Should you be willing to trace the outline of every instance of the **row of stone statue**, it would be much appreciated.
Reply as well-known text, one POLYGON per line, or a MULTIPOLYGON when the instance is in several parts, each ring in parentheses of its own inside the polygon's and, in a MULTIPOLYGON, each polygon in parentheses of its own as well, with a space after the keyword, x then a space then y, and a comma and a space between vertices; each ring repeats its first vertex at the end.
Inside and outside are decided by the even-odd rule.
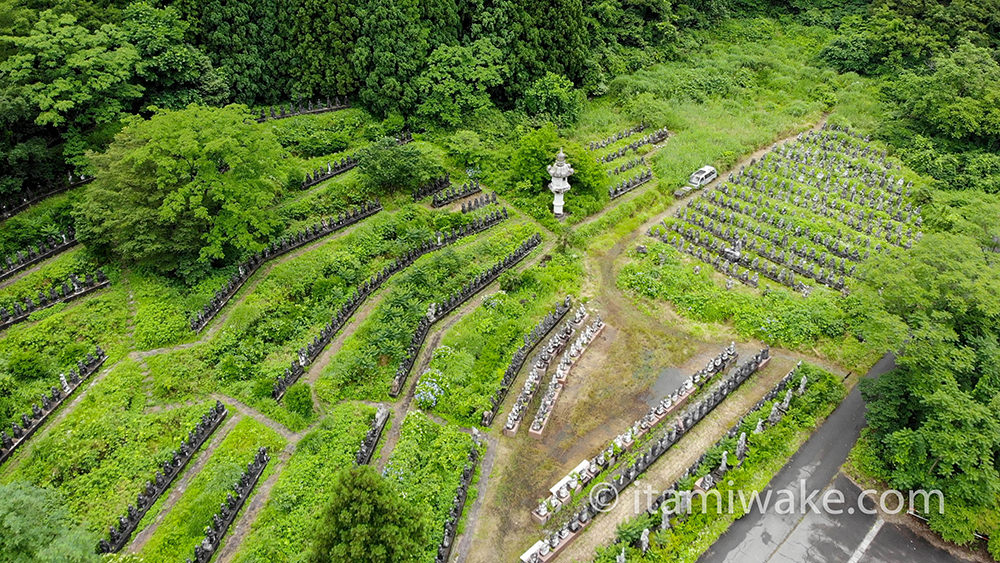
POLYGON ((108 539, 101 539, 97 548, 98 553, 114 553, 120 551, 128 541, 145 514, 166 490, 206 440, 218 427, 227 414, 225 407, 218 401, 209 411, 203 415, 197 425, 190 431, 188 436, 156 472, 153 480, 147 481, 145 487, 137 496, 136 504, 128 506, 126 514, 120 517, 118 525, 110 527, 108 539))
POLYGON ((607 147, 609 145, 643 131, 646 127, 645 123, 640 123, 639 125, 623 130, 600 141, 593 141, 588 144, 588 150, 592 151, 607 147))
POLYGON ((612 201, 633 190, 651 180, 653 176, 651 169, 647 169, 638 175, 623 181, 617 185, 609 188, 609 197, 612 201))
MULTIPOLYGON (((855 225, 852 217, 825 215, 831 219, 838 219, 856 232, 845 232, 838 226, 835 236, 816 230, 809 224, 797 225, 785 218, 791 217, 785 208, 776 209, 758 195, 756 202, 750 193, 724 184, 720 189, 708 193, 704 199, 712 205, 726 208, 740 215, 739 220, 741 228, 750 229, 752 225, 756 235, 757 227, 753 224, 760 222, 771 225, 796 237, 802 237, 806 239, 802 244, 808 242, 822 246, 831 253, 850 260, 859 261, 867 259, 860 254, 859 248, 872 248, 872 239, 864 233, 859 224, 855 225)), ((914 235, 911 228, 906 234, 920 240, 920 233, 914 235)))
POLYGON ((307 172, 301 184, 301 189, 306 189, 321 182, 350 170, 357 166, 359 160, 351 154, 337 161, 328 162, 325 169, 321 168, 315 170, 311 173, 307 172))
POLYGON ((77 244, 73 227, 58 235, 49 235, 34 247, 29 246, 27 250, 20 250, 12 256, 6 256, 4 260, 0 262, 0 280, 5 279, 34 264, 53 256, 77 244))
POLYGON ((627 162, 615 167, 615 168, 608 170, 608 176, 615 176, 639 166, 646 166, 645 156, 640 156, 640 157, 632 159, 627 162))
POLYGON ((385 425, 389 417, 389 409, 383 405, 379 405, 373 418, 369 430, 363 439, 356 456, 356 465, 365 465, 369 463, 385 425))
MULTIPOLYGON (((569 376, 570 369, 575 362, 604 327, 605 323, 598 314, 596 319, 588 326, 582 330, 575 341, 564 349, 562 356, 542 397, 541 402, 530 427, 530 432, 538 436, 541 435, 551 415, 557 400, 565 383, 569 376)), ((586 314, 582 303, 581 310, 586 314)))
POLYGON ((459 187, 451 186, 439 192, 433 194, 431 206, 435 208, 441 207, 457 200, 462 199, 475 194, 481 192, 481 186, 477 180, 473 180, 459 187))
POLYGON ((573 536, 589 523, 595 515, 608 509, 619 498, 619 494, 692 428, 753 374, 770 360, 769 349, 765 348, 720 381, 711 389, 702 393, 702 397, 696 404, 688 406, 685 411, 658 439, 654 437, 649 440, 650 446, 623 468, 619 474, 599 488, 591 489, 598 491, 577 511, 570 515, 559 529, 540 542, 531 554, 526 554, 525 559, 531 563, 538 563, 550 553, 560 548, 560 544, 573 536))
POLYGON ((192 330, 199 333, 225 305, 246 281, 265 262, 315 240, 373 215, 382 210, 382 204, 376 200, 355 207, 331 219, 322 219, 317 223, 293 235, 285 236, 274 242, 262 251, 256 253, 239 265, 237 271, 200 311, 191 319, 190 324, 192 330))
POLYGON ((446 173, 442 176, 433 178, 427 183, 415 189, 412 195, 414 203, 425 197, 448 188, 451 184, 450 179, 450 173, 446 173))
POLYGON ((505 423, 503 431, 505 435, 512 436, 516 433, 531 401, 541 382, 542 377, 551 363, 569 342, 575 331, 574 327, 579 325, 586 314, 586 308, 578 308, 574 318, 560 329, 551 335, 548 341, 537 352, 517 398, 512 406, 505 423))
POLYGON ((500 383, 499 387, 490 399, 491 407, 482 413, 482 424, 486 426, 490 425, 516 377, 526 360, 531 349, 562 320, 571 308, 571 300, 568 294, 561 303, 557 304, 553 311, 549 313, 524 336, 524 344, 515 351, 500 383))
POLYGON ((609 163, 625 156, 631 151, 637 151, 642 147, 646 145, 658 143, 666 139, 669 135, 668 129, 664 127, 629 144, 601 157, 596 158, 599 163, 609 163))
POLYGON ((241 508, 249 497, 270 459, 265 447, 260 447, 255 456, 233 487, 233 491, 227 494, 225 501, 221 503, 219 512, 213 515, 211 522, 205 529, 205 537, 199 545, 194 548, 194 555, 193 559, 187 559, 187 563, 208 563, 212 558, 229 528, 235 519, 241 508))
POLYGON ((473 441, 455 496, 444 525, 443 536, 434 563, 445 563, 449 561, 454 540, 457 534, 457 528, 468 494, 468 489, 471 484, 479 454, 480 443, 477 431, 473 430, 474 434, 473 441))
POLYGON ((270 106, 266 109, 261 109, 257 122, 263 122, 270 120, 281 119, 301 115, 321 113, 343 109, 350 107, 350 100, 346 97, 335 96, 334 98, 327 97, 325 101, 318 101, 314 102, 310 100, 306 102, 301 101, 296 104, 288 104, 286 110, 286 105, 282 104, 278 106, 276 111, 275 106, 270 106))
MULTIPOLYGON (((735 184, 744 186, 757 193, 758 205, 765 207, 776 208, 779 201, 827 218, 834 218, 839 211, 843 223, 855 230, 871 236, 884 237, 889 241, 894 231, 898 239, 902 238, 903 230, 912 219, 918 227, 923 224, 918 208, 907 212, 904 206, 898 205, 894 214, 883 210, 883 204, 870 199, 869 209, 861 207, 849 207, 844 199, 827 203, 817 197, 811 200, 796 197, 791 191, 783 191, 781 186, 775 187, 773 182, 750 180, 740 177, 735 184)), ((732 190, 737 197, 746 197, 752 202, 752 195, 732 190)), ((906 240, 914 237, 911 226, 906 240)), ((852 194, 850 199, 853 204, 857 195, 852 194)), ((906 246, 902 240, 897 246, 906 246)), ((724 184, 720 189, 729 187, 724 184)))
POLYGON ((468 202, 463 202, 461 210, 463 214, 472 212, 489 205, 497 203, 497 196, 495 192, 483 195, 468 202))
POLYGON ((84 175, 76 175, 69 173, 65 184, 54 186, 49 186, 23 189, 17 192, 0 197, 0 220, 8 218, 16 214, 30 206, 46 198, 63 192, 75 187, 91 182, 95 178, 84 175))
POLYGON ((33 404, 30 413, 21 414, 20 425, 16 422, 11 422, 11 432, 9 436, 6 430, 0 430, 0 465, 39 428, 44 421, 67 397, 73 393, 80 384, 96 371, 103 364, 107 357, 103 349, 98 344, 93 354, 88 353, 84 359, 78 361, 76 367, 70 370, 68 379, 65 374, 60 374, 59 378, 60 386, 51 386, 49 392, 41 395, 41 405, 33 404))
POLYGON ((427 314, 421 318, 406 351, 406 355, 398 368, 390 390, 390 396, 395 397, 400 393, 432 324, 443 317, 491 283, 503 272, 517 264, 535 247, 542 242, 540 234, 535 233, 510 254, 506 256, 483 273, 478 275, 461 289, 441 303, 432 303, 429 307, 427 314))
POLYGON ((418 247, 409 251, 361 284, 347 302, 340 307, 331 320, 309 344, 298 351, 298 356, 285 371, 283 375, 277 377, 272 390, 272 397, 279 401, 289 386, 295 383, 316 358, 362 303, 390 277, 410 265, 420 257, 455 242, 461 238, 481 232, 507 219, 509 212, 504 208, 476 219, 471 222, 445 234, 437 232, 435 239, 426 241, 418 247))
POLYGON ((570 497, 572 490, 588 486, 589 482, 600 475, 605 469, 615 466, 618 460, 627 455, 631 448, 639 442, 643 436, 652 431, 676 408, 716 375, 730 368, 739 359, 734 343, 732 343, 707 362, 706 366, 689 377, 673 392, 662 399, 642 417, 608 443, 604 449, 591 459, 581 462, 575 475, 568 480, 534 511, 536 518, 542 522, 548 520, 550 508, 557 509, 562 502, 570 497))
POLYGON ((26 320, 34 312, 62 302, 73 300, 98 289, 108 286, 110 282, 102 270, 98 269, 95 274, 86 274, 84 280, 80 280, 75 274, 71 274, 68 279, 61 284, 52 286, 48 293, 40 291, 37 297, 37 302, 30 297, 26 297, 22 303, 15 303, 10 311, 0 306, 0 330, 26 320))
MULTIPOLYGON (((685 489, 682 484, 695 476, 702 475, 697 481, 695 487, 704 491, 713 487, 721 481, 729 470, 740 465, 750 453, 747 431, 740 431, 747 419, 760 411, 764 404, 777 398, 785 390, 784 400, 773 402, 770 416, 758 418, 753 434, 761 434, 767 426, 774 426, 790 409, 792 389, 786 389, 796 376, 798 367, 791 371, 784 377, 735 424, 728 430, 726 434, 710 447, 669 487, 654 499, 646 509, 646 513, 651 516, 660 515, 660 531, 672 528, 671 518, 676 517, 683 518, 691 512, 694 491, 685 489), (739 435, 735 449, 735 464, 730 464, 729 451, 723 451, 719 464, 706 471, 705 467, 709 460, 708 452, 716 450, 729 440, 735 437, 739 435)), ((640 535, 638 548, 644 552, 649 548, 649 529, 645 529, 640 535)), ((797 393, 801 397, 805 392, 808 379, 804 375, 800 378, 797 393)))

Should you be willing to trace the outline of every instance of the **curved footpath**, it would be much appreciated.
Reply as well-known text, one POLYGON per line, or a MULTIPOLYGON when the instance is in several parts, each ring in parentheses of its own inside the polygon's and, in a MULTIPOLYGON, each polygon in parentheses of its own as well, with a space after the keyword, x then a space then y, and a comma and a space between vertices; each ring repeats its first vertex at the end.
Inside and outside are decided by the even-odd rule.
MULTIPOLYGON (((965 560, 937 547, 905 526, 885 521, 879 514, 868 514, 854 509, 861 490, 839 471, 865 424, 865 407, 859 388, 856 384, 846 398, 760 493, 762 499, 771 493, 771 507, 765 513, 755 508, 735 523, 699 558, 699 563, 743 563, 747 562, 804 563, 957 563, 965 560), (813 499, 816 504, 826 490, 838 489, 846 500, 842 506, 845 513, 838 515, 820 514, 811 510, 801 511, 803 492, 820 491, 813 499), (796 500, 794 514, 777 514, 774 506, 775 500, 789 495, 796 500)), ((888 353, 866 374, 866 378, 877 377, 895 368, 894 357, 888 353)), ((865 503, 869 513, 874 505, 870 500, 865 503)))

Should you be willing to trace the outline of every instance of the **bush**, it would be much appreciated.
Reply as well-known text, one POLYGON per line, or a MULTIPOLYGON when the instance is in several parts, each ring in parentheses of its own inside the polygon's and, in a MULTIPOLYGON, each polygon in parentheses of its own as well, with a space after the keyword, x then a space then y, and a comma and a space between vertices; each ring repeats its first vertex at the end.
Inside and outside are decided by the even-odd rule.
POLYGON ((305 419, 311 418, 313 414, 313 406, 310 386, 304 382, 299 382, 289 387, 284 396, 285 404, 289 411, 298 414, 305 419))
POLYGON ((550 72, 535 81, 518 101, 518 108, 530 115, 553 120, 565 125, 574 123, 579 117, 584 101, 584 94, 580 91, 575 89, 573 83, 567 77, 550 72))

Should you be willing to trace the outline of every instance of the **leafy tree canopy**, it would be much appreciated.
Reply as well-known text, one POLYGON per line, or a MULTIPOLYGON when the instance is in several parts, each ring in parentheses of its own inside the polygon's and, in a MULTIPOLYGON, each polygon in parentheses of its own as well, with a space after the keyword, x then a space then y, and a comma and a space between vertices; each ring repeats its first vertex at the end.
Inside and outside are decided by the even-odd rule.
POLYGON ((94 551, 97 538, 80 526, 73 522, 62 498, 57 492, 36 487, 25 482, 15 482, 0 486, 0 559, 12 563, 54 562, 79 563, 101 561, 94 551))
POLYGON ((386 137, 358 151, 359 167, 363 183, 370 193, 380 195, 399 190, 410 191, 426 183, 433 177, 443 174, 443 170, 425 150, 415 143, 398 145, 394 139, 386 137))
POLYGON ((286 178, 282 162, 283 150, 271 132, 248 121, 249 114, 244 106, 213 108, 192 105, 183 110, 159 112, 149 119, 130 118, 105 153, 89 155, 97 176, 75 213, 79 239, 101 252, 116 256, 126 263, 142 265, 161 271, 189 276, 209 266, 212 261, 240 253, 259 251, 278 233, 279 225, 268 208, 274 199, 280 182, 286 178))
POLYGON ((379 475, 372 467, 366 465, 344 469, 337 474, 330 485, 330 499, 319 520, 309 560, 315 563, 339 561, 355 561, 361 563, 388 563, 416 561, 423 550, 430 533, 427 513, 417 509, 401 496, 392 482, 379 475))

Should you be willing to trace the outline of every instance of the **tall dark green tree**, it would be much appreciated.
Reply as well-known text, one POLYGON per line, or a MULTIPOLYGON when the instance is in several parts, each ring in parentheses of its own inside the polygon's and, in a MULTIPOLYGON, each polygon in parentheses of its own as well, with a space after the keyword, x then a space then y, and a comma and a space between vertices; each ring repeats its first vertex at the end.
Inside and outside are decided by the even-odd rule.
POLYGON ((330 486, 330 498, 317 523, 315 538, 309 554, 309 562, 316 563, 349 561, 361 563, 402 563, 416 561, 424 550, 430 534, 427 514, 416 508, 400 495, 393 483, 378 474, 372 467, 366 465, 348 468, 338 472, 330 486))

